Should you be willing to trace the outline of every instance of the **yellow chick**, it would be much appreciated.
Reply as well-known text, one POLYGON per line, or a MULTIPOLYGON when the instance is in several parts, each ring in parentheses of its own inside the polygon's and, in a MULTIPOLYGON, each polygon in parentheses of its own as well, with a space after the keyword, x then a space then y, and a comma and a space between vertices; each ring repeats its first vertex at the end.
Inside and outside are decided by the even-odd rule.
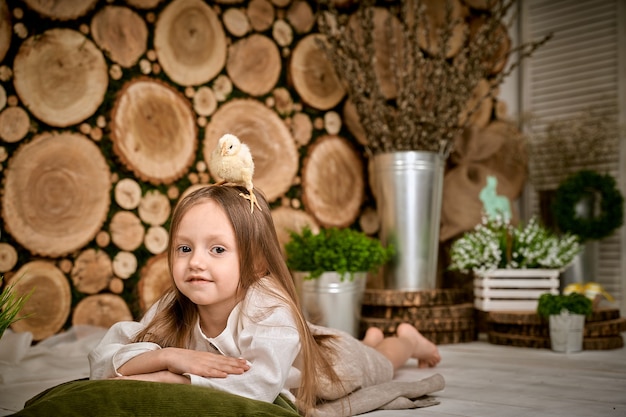
POLYGON ((240 194, 241 196, 249 200, 251 205, 251 212, 253 212, 255 203, 260 210, 261 210, 253 190, 253 184, 252 180, 254 172, 254 164, 251 153, 248 146, 240 141, 237 136, 230 134, 225 134, 218 140, 218 144, 212 152, 209 167, 212 174, 223 179, 217 184, 231 183, 244 186, 248 191, 250 195, 240 194))

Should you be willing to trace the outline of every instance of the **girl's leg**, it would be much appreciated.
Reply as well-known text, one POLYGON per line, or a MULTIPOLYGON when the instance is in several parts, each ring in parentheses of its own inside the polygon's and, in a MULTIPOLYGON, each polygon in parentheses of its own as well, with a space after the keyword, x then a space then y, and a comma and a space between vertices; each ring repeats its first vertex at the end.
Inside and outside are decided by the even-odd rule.
POLYGON ((374 328, 370 328, 366 333, 363 343, 376 349, 389 359, 395 370, 403 366, 409 358, 414 358, 418 360, 418 367, 434 367, 440 362, 441 358, 437 348, 433 343, 428 340, 414 327, 407 323, 403 323, 398 326, 396 336, 384 338, 381 329, 374 328))

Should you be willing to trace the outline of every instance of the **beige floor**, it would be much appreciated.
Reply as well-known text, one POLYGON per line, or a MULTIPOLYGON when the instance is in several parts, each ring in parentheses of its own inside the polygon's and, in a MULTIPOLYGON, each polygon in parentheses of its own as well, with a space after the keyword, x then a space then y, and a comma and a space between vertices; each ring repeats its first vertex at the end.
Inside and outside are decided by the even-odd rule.
POLYGON ((423 409, 402 411, 377 411, 363 415, 368 417, 443 416, 487 417, 539 416, 544 417, 583 417, 626 416, 626 348, 598 351, 588 351, 566 354, 553 352, 547 349, 522 348, 489 344, 483 340, 471 343, 439 346, 444 360, 435 370, 413 369, 414 363, 409 363, 398 373, 397 378, 407 380, 424 378, 434 372, 439 372, 446 379, 446 389, 433 395, 440 401, 439 405, 423 409))
MULTIPOLYGON (((445 389, 434 394, 441 404, 429 408, 399 411, 376 411, 362 415, 366 417, 425 417, 432 416, 498 417, 529 416, 554 417, 585 417, 626 416, 626 348, 614 350, 590 351, 568 354, 556 353, 546 349, 521 348, 489 344, 483 340, 470 343, 439 346, 443 358, 439 367, 432 369, 417 369, 415 361, 410 361, 396 375, 396 379, 412 381, 424 378, 434 373, 440 373, 447 380, 445 389)), ((0 364, 0 416, 9 415, 23 407, 24 401, 46 388, 62 382, 88 376, 86 354, 103 334, 81 331, 50 339, 29 350, 19 365, 0 364)), ((0 353, 10 353, 6 346, 0 346, 0 353)))

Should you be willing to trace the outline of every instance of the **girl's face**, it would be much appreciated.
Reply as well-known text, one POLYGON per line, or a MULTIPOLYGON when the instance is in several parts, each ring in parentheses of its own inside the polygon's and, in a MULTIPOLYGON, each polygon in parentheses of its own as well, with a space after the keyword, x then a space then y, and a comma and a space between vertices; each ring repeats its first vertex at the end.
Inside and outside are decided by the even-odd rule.
POLYGON ((191 208, 182 217, 178 231, 173 240, 174 251, 172 264, 173 278, 177 288, 203 311, 220 316, 226 317, 238 302, 237 291, 240 276, 239 257, 234 231, 230 221, 221 207, 213 201, 208 200, 191 208))

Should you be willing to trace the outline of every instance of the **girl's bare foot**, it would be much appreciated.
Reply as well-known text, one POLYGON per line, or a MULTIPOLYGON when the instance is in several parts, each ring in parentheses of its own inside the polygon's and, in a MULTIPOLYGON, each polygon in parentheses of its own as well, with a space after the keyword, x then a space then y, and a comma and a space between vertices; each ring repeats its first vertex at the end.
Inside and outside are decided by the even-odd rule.
POLYGON ((382 330, 376 327, 368 328, 364 337, 362 341, 365 345, 372 347, 376 347, 378 345, 383 341, 384 337, 382 330))
POLYGON ((407 323, 403 323, 398 325, 396 333, 399 338, 404 338, 412 341, 414 348, 411 357, 418 360, 418 367, 422 368, 435 366, 440 362, 441 358, 438 349, 435 344, 434 344, 427 339, 413 326, 407 323))

